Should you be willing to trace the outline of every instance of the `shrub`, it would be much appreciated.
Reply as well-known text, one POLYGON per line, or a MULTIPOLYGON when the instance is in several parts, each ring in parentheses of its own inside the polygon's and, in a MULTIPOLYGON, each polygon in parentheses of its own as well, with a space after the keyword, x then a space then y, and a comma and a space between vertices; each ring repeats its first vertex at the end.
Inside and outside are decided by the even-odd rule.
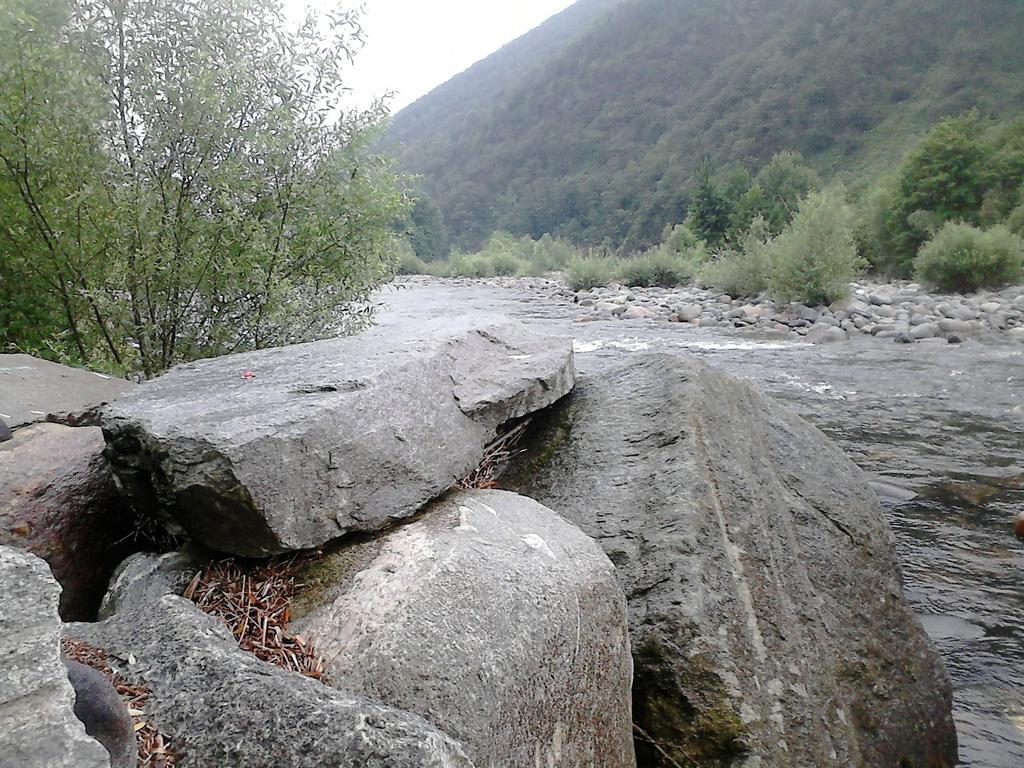
POLYGON ((479 278, 486 278, 494 276, 493 266, 490 260, 481 254, 474 254, 470 255, 458 253, 453 253, 448 263, 446 275, 452 277, 457 276, 479 278))
MULTIPOLYGON (((493 253, 489 256, 490 268, 491 273, 497 276, 514 276, 520 271, 521 263, 519 259, 512 253, 503 251, 493 253)), ((486 254, 481 254, 482 257, 487 258, 486 254)))
POLYGON ((766 258, 770 265, 767 286, 770 295, 778 301, 797 301, 811 305, 830 303, 846 296, 851 282, 866 264, 858 255, 853 236, 852 213, 845 201, 845 193, 840 189, 834 188, 820 192, 813 192, 803 200, 791 224, 776 238, 766 245, 766 258))
POLYGON ((402 275, 417 275, 430 274, 430 270, 427 264, 417 256, 410 244, 406 243, 399 250, 398 255, 397 274, 402 275))
POLYGON ((650 250, 639 256, 623 260, 619 272, 620 280, 626 285, 644 287, 673 287, 687 283, 692 279, 698 268, 698 263, 694 249, 680 253, 672 252, 664 245, 650 250))
POLYGON ((1005 223, 1008 229, 1016 235, 1024 236, 1024 198, 1009 214, 1005 223))
POLYGON ((949 222, 922 248, 914 262, 915 275, 920 280, 945 290, 967 292, 983 287, 995 287, 1020 280, 1024 268, 1024 239, 1012 233, 1006 226, 998 225, 988 230, 981 230, 968 224, 949 222))
POLYGON ((699 273, 699 283, 736 297, 755 296, 766 289, 771 266, 769 258, 769 245, 771 241, 768 222, 761 216, 756 216, 741 241, 739 250, 729 250, 703 265, 699 273))
POLYGON ((575 291, 584 290, 609 285, 616 277, 619 270, 619 260, 606 256, 596 256, 584 257, 580 256, 573 259, 568 263, 566 274, 566 280, 571 289, 575 291))

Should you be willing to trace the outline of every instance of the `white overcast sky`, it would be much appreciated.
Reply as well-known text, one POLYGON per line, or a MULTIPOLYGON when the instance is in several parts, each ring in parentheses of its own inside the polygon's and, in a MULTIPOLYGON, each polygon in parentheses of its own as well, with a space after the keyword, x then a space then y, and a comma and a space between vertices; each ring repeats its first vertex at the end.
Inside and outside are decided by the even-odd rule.
MULTIPOLYGON (((572 4, 574 0, 339 0, 344 7, 362 6, 367 43, 357 58, 349 82, 357 104, 366 105, 374 98, 392 90, 395 94, 391 110, 395 112, 572 4)), ((299 12, 306 6, 338 5, 330 0, 283 0, 289 11, 299 12)))

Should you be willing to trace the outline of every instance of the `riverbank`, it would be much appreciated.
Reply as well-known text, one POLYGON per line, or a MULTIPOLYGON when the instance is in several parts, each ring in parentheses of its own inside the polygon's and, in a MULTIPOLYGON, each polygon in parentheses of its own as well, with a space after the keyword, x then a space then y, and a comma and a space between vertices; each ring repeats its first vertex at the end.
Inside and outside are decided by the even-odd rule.
MULTIPOLYGON (((1024 285, 966 295, 931 293, 913 281, 853 282, 849 299, 827 306, 781 305, 766 298, 736 299, 718 292, 690 286, 675 288, 630 288, 617 285, 574 292, 555 276, 514 278, 447 278, 453 284, 478 284, 520 290, 577 306, 585 318, 682 323, 704 328, 727 328, 802 339, 815 343, 839 343, 861 335, 901 343, 943 344, 960 342, 968 338, 995 336, 1024 343, 1024 285)), ((401 277, 398 284, 429 284, 439 277, 401 277)))

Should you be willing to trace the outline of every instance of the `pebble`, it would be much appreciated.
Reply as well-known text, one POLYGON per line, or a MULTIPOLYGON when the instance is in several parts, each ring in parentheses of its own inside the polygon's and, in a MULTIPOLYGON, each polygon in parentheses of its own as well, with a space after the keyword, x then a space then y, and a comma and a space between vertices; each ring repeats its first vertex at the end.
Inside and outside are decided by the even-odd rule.
MULTIPOLYGON (((792 338, 827 339, 826 344, 865 334, 888 340, 899 338, 915 343, 957 343, 966 337, 988 336, 1024 343, 1024 285, 966 296, 926 293, 917 283, 864 281, 851 284, 850 297, 825 307, 811 307, 801 304, 777 305, 765 296, 738 298, 693 286, 674 288, 628 288, 618 284, 574 293, 553 276, 542 278, 518 278, 462 279, 468 284, 484 283, 518 288, 541 296, 561 298, 576 304, 587 319, 650 319, 708 328, 724 327, 787 334, 792 338)), ((435 278, 402 278, 409 281, 430 280, 435 278)))

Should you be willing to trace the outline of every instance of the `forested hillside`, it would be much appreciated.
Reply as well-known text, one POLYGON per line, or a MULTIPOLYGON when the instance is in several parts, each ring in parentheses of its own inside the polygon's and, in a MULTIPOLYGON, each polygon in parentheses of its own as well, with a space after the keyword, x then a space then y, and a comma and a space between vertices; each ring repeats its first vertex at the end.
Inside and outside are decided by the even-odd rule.
POLYGON ((977 107, 983 115, 1003 117, 1024 109, 1024 3, 1013 0, 867 0, 857 3, 826 0, 583 0, 396 115, 389 136, 409 170, 423 175, 422 186, 440 208, 456 243, 473 247, 497 229, 536 236, 549 232, 583 243, 639 246, 658 240, 666 223, 682 221, 702 168, 720 170, 735 162, 756 169, 780 150, 798 150, 824 178, 841 177, 854 187, 895 164, 939 118, 977 107))

